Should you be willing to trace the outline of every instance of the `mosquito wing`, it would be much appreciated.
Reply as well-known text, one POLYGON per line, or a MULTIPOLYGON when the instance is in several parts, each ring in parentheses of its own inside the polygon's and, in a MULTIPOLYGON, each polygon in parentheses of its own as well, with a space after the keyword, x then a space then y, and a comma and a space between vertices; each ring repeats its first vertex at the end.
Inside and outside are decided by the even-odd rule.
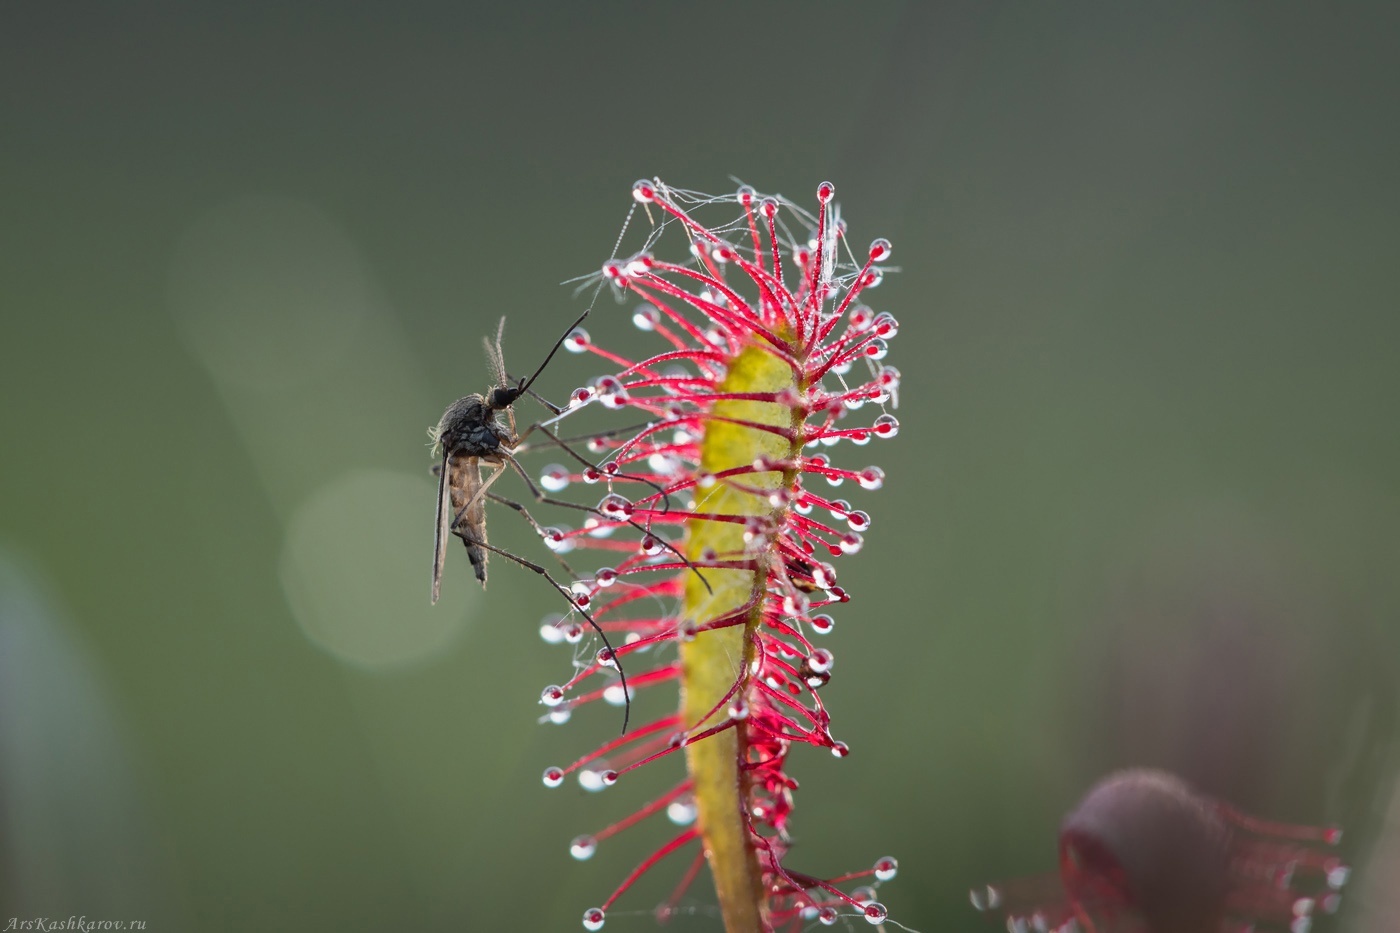
POLYGON ((446 539, 450 523, 450 513, 448 491, 448 479, 450 455, 444 455, 443 462, 437 471, 439 480, 436 505, 435 543, 431 593, 431 601, 434 605, 439 600, 441 580, 445 564, 446 550, 446 539))

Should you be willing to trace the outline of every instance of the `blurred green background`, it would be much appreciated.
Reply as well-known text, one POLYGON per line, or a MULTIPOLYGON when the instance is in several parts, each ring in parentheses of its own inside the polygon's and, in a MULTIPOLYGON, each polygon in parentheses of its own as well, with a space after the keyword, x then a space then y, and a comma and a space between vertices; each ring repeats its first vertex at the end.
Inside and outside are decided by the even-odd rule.
MULTIPOLYGON (((854 601, 837 615, 837 676, 824 693, 850 758, 797 754, 796 868, 833 873, 897 854, 902 874, 880 893, 895 919, 922 931, 996 930, 968 908, 969 885, 1052 869, 1057 820, 1102 773, 1127 763, 1167 766, 1262 816, 1346 823, 1359 860, 1382 832, 1395 740, 1400 499, 1396 9, 1395 5, 968 3, 224 5, 7 3, 0 11, 0 834, 0 916, 144 917, 150 930, 569 930, 666 831, 641 827, 576 864, 566 844, 642 803, 641 787, 545 792, 538 775, 616 732, 615 709, 581 711, 568 726, 537 725, 539 688, 568 676, 568 652, 541 644, 537 623, 559 603, 534 577, 498 562, 483 594, 454 548, 443 605, 427 609, 432 497, 424 430, 453 398, 487 385, 479 339, 507 314, 506 357, 523 368, 584 305, 561 283, 608 257, 638 176, 716 192, 734 176, 803 201, 830 178, 858 243, 888 235, 901 270, 870 297, 902 322, 889 359, 904 375, 897 441, 835 452, 848 465, 886 468, 884 491, 850 495, 876 519, 865 550, 839 567, 854 601)), ((647 930, 679 864, 610 911, 608 930, 647 930)), ((589 329, 622 352, 645 347, 629 309, 603 300, 589 329)), ((601 369, 570 355, 541 382, 557 398, 601 369)), ((493 517, 493 540, 539 554, 540 543, 509 516, 493 517)), ((677 929, 717 929, 705 882, 677 929)), ((1362 930, 1364 890, 1355 890, 1342 926, 1362 930)), ((1373 895, 1368 931, 1393 929, 1373 895)))

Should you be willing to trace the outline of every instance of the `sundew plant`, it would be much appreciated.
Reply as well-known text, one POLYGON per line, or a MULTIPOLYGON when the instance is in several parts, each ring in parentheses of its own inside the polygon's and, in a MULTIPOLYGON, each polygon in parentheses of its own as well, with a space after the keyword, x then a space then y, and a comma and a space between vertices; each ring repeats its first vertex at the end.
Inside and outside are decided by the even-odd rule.
MULTIPOLYGON (((788 773, 789 750, 802 743, 847 756, 819 692, 832 676, 835 656, 821 641, 832 633, 839 606, 850 600, 831 561, 860 551, 873 519, 839 494, 842 485, 860 495, 882 488, 885 473, 876 465, 842 462, 830 454, 894 438, 900 373, 884 361, 898 322, 866 304, 892 251, 884 238, 853 248, 827 182, 818 186, 812 209, 744 186, 728 196, 707 196, 646 179, 635 184, 628 231, 645 236, 639 249, 604 262, 596 280, 633 308, 632 323, 656 339, 656 350, 645 359, 630 359, 578 328, 564 342, 569 351, 596 356, 605 371, 572 394, 567 410, 550 425, 566 443, 568 418, 586 406, 618 411, 620 427, 578 439, 581 457, 543 468, 539 484, 553 495, 577 494, 592 511, 580 528, 543 527, 544 542, 559 555, 588 549, 603 563, 569 588, 577 611, 542 626, 545 641, 578 644, 591 631, 580 613, 593 619, 614 645, 578 659, 572 678, 541 693, 549 720, 563 723, 578 707, 600 700, 620 706, 635 694, 675 691, 666 711, 564 765, 547 767, 543 784, 557 788, 572 776, 588 789, 610 788, 644 765, 685 769, 673 787, 623 819, 572 841, 571 852, 580 860, 639 822, 667 817, 681 828, 582 917, 586 930, 603 929, 608 912, 641 876, 665 864, 677 882, 664 916, 708 868, 728 933, 791 930, 858 917, 878 926, 888 921, 875 889, 897 873, 893 857, 870 858, 862 869, 828 879, 802 873, 788 864, 797 781, 788 773)), ((599 312, 588 323, 601 333, 613 325, 599 312)))

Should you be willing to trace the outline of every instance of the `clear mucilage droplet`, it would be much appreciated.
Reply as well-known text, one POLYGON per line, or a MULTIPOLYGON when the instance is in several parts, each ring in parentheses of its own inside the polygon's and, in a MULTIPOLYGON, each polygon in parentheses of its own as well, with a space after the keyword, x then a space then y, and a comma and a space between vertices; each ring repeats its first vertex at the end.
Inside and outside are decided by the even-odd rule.
POLYGON ((605 923, 605 912, 600 908, 589 908, 584 912, 582 922, 584 929, 593 933, 603 928, 605 923))
POLYGON ((623 707, 627 701, 630 691, 624 689, 620 683, 614 683, 603 689, 603 700, 609 705, 616 707, 623 707))
POLYGON ((671 802, 667 807, 667 818, 674 824, 678 826, 685 826, 693 823, 697 815, 697 808, 693 798, 685 797, 671 802))
POLYGON ((556 463, 545 466, 541 472, 539 482, 542 489, 549 492, 557 492, 562 491, 570 485, 571 479, 571 472, 562 465, 556 463))
POLYGON ((566 553, 572 550, 574 545, 566 530, 558 527, 548 527, 541 530, 540 534, 548 548, 557 553, 566 553))
POLYGON ((610 493, 601 500, 598 506, 598 511, 602 513, 604 517, 614 521, 625 521, 631 518, 634 510, 633 504, 622 495, 615 493, 610 493))
POLYGON ((877 902, 871 902, 864 907, 864 916, 868 923, 874 925, 882 923, 888 918, 888 910, 881 904, 877 902))
POLYGON ((584 834, 576 837, 570 842, 570 853, 573 858, 580 861, 585 861, 592 857, 597 849, 597 840, 593 836, 584 834))
POLYGON ((557 614, 552 614, 546 616, 541 622, 539 630, 542 640, 548 644, 559 644, 563 642, 565 637, 561 624, 563 617, 557 614))

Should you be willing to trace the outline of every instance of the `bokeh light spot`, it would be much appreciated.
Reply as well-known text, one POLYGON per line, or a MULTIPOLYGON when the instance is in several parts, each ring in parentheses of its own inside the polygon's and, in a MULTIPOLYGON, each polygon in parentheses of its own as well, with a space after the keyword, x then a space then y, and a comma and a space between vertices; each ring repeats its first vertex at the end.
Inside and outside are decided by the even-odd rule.
POLYGON ((288 523, 279 567, 283 587, 299 626, 311 642, 345 663, 363 668, 383 668, 420 662, 444 651, 463 629, 476 598, 475 581, 463 576, 445 580, 441 601, 436 607, 429 604, 435 486, 428 478, 382 470, 359 470, 346 473, 318 489, 295 511, 288 523))

